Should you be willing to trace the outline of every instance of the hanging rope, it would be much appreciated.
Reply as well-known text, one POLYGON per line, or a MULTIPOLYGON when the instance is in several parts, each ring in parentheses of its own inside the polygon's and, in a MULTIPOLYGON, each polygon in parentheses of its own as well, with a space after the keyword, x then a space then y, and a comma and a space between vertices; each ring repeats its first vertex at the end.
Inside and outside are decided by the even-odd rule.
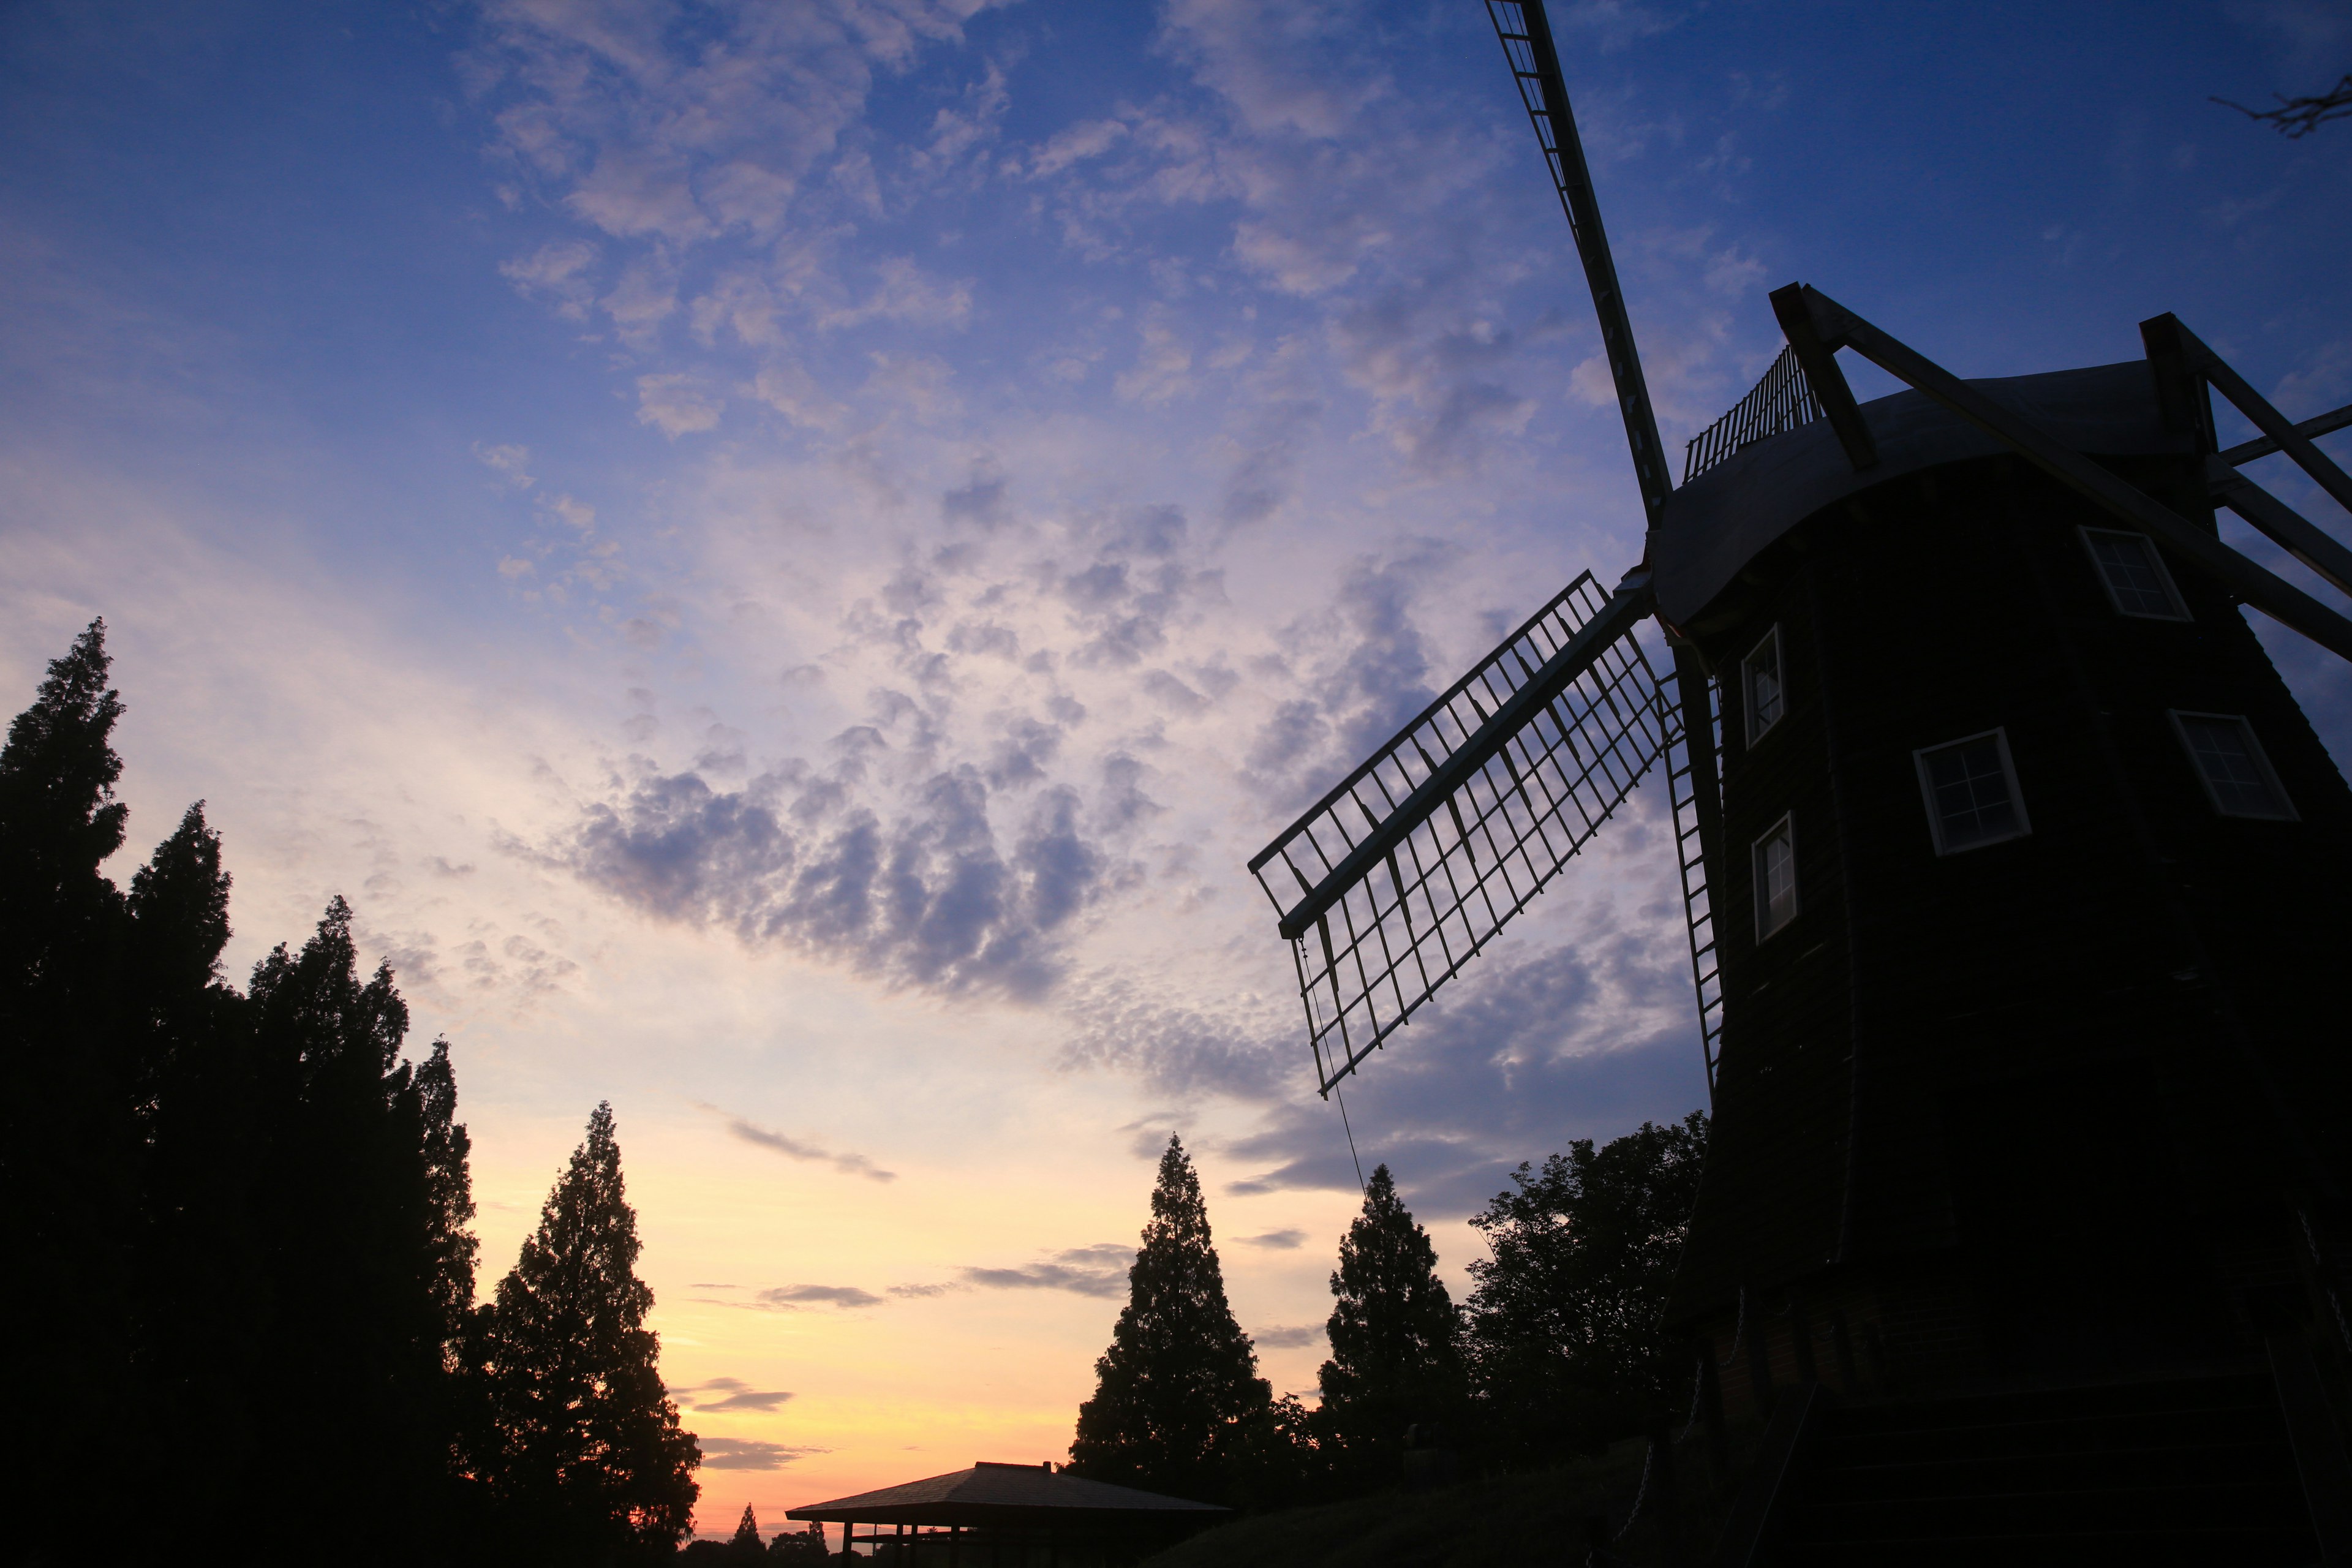
POLYGON ((1345 1105, 1343 1090, 1334 1084, 1334 1094, 1338 1100, 1343 1121, 1343 1128, 1346 1131, 1352 1163, 1359 1180, 1360 1193, 1368 1196, 1368 1186, 1362 1173, 1345 1105))

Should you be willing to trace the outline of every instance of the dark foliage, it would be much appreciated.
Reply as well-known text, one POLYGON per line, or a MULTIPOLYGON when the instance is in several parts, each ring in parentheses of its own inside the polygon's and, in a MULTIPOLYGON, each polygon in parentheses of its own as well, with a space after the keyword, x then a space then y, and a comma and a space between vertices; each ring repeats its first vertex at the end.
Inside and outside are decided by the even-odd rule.
POLYGON ((690 1525, 700 1454, 665 1393, 657 1367, 658 1338, 643 1325, 654 1296, 634 1272, 640 1247, 625 1193, 612 1111, 601 1104, 591 1117, 585 1136, 543 1206, 540 1225, 490 1303, 477 1313, 473 1358, 486 1396, 486 1420, 473 1440, 472 1470, 491 1494, 505 1548, 517 1560, 587 1567, 667 1559, 690 1525))
POLYGON ((1468 1305, 1468 1346, 1474 1381, 1492 1433, 1511 1446, 1538 1451, 1587 1446, 1633 1432, 1670 1404, 1681 1361, 1660 1322, 1696 1192, 1708 1125, 1705 1112, 1694 1111, 1679 1124, 1649 1124, 1600 1147, 1581 1139, 1533 1172, 1525 1163, 1472 1224, 1485 1235, 1492 1255, 1469 1266, 1476 1284, 1468 1305))
POLYGON ((475 1260, 467 1143, 446 1040, 419 1066, 400 1058, 409 1019, 389 969, 360 970, 349 908, 338 899, 299 953, 280 945, 257 969, 246 995, 222 981, 231 880, 200 802, 121 890, 100 871, 126 832, 110 733, 123 705, 110 687, 103 624, 94 623, 56 664, 0 750, 0 1048, 10 1091, 0 1099, 0 1184, 14 1227, 11 1289, 0 1292, 12 1396, 33 1418, 9 1423, 8 1474, 25 1505, 10 1534, 12 1562, 83 1558, 92 1520, 107 1521, 109 1557, 184 1554, 189 1531, 226 1521, 252 1561, 457 1562, 479 1555, 485 1489, 460 1471, 460 1434, 480 1426, 462 1340, 471 1325, 475 1260))
POLYGON ((786 1563, 807 1564, 814 1568, 829 1561, 833 1554, 828 1552, 821 1524, 810 1523, 804 1531, 781 1531, 768 1544, 768 1558, 771 1564, 786 1563))
POLYGON ((1267 1464, 1275 1415, 1269 1384, 1257 1375, 1254 1348, 1230 1311, 1198 1177, 1179 1140, 1172 1136, 1159 1166, 1150 1220, 1130 1273, 1130 1300, 1118 1319, 1112 1344, 1097 1362, 1097 1390, 1079 1411, 1070 1470, 1092 1479, 1209 1502, 1241 1502, 1267 1464))
POLYGON ((1318 1373, 1322 1402, 1316 1426, 1325 1452, 1342 1482, 1355 1489, 1399 1480, 1407 1429, 1458 1426, 1468 1405, 1460 1315, 1435 1270, 1436 1256, 1427 1235, 1398 1196, 1389 1169, 1382 1163, 1372 1173, 1361 1211, 1340 1243, 1338 1268, 1329 1279, 1335 1305, 1327 1325, 1332 1353, 1318 1373))
POLYGON ((110 742, 121 705, 108 679, 103 623, 94 621, 64 658, 52 662, 33 704, 12 722, 0 759, 0 1040, 8 1082, 0 1100, 0 1187, 10 1220, 11 1288, 0 1292, 0 1326, 12 1351, 11 1400, 40 1419, 9 1422, 9 1474, 19 1496, 41 1500, 27 1526, 37 1543, 52 1518, 66 1519, 103 1506, 89 1456, 116 1447, 124 1414, 139 1407, 130 1356, 136 1311, 124 1238, 138 1227, 139 1121, 133 1103, 143 1066, 129 1059, 112 971, 127 918, 123 900, 99 866, 122 844, 127 809, 112 795, 122 767, 110 742))

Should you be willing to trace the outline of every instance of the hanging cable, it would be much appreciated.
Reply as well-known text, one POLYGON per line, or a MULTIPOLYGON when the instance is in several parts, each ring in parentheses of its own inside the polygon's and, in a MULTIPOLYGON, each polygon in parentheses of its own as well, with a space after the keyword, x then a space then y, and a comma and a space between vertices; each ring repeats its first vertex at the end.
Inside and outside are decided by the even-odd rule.
POLYGON ((1339 1103, 1349 1144, 1352 1163, 1359 1179, 1360 1192, 1368 1196, 1368 1189, 1361 1169, 1345 1105, 1343 1090, 1335 1083, 1334 1094, 1339 1103))

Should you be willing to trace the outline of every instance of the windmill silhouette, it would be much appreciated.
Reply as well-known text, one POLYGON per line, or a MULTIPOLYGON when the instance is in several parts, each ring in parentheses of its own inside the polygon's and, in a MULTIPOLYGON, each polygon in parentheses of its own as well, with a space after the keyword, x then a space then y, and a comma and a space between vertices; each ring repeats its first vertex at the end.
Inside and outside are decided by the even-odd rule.
POLYGON ((1709 1403, 1803 1431, 1819 1389, 1851 1401, 2286 1363, 2298 1390, 2342 1383, 2352 1338, 2337 1252, 2352 1186, 2352 1046, 2337 998, 2352 941, 2352 794, 2238 609, 2249 605, 2341 658, 2352 658, 2352 620, 2221 541, 2214 507, 2227 506, 2339 592, 2352 595, 2352 552, 2238 471, 2282 451, 2348 509, 2352 481, 2311 439, 2352 423, 2352 407, 2293 425, 2173 316, 2141 323, 2145 360, 1999 380, 1964 381, 1814 288, 1792 283, 1769 296, 1788 346, 1752 392, 1686 447, 1681 484, 1672 481, 1542 5, 1486 0, 1591 286, 1648 523, 1642 559, 1612 589, 1580 575, 1251 861, 1292 951, 1321 1092, 1355 1072, 1562 869, 1654 767, 1668 784, 1715 1130, 1669 1318, 1696 1342, 1709 1403), (1858 405, 1835 356, 1846 349, 1909 388, 1858 405), (2219 450, 2210 400, 2218 389, 2262 434, 2219 450), (1669 652, 1656 664, 1643 641, 1654 619, 1669 652))

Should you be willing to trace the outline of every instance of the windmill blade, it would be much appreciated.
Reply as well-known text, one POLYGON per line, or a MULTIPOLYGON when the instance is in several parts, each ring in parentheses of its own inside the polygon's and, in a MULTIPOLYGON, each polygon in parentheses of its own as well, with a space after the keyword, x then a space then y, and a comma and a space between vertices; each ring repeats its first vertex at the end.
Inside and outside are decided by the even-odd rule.
POLYGON ((1655 605, 1647 573, 1636 573, 1606 595, 1589 573, 1579 577, 1255 858, 1249 867, 1277 909, 1280 933, 1290 942, 1322 1093, 1328 1092, 1485 946, 1596 832, 1662 752, 1664 742, 1657 679, 1634 633, 1655 605))
POLYGON ((1654 530, 1672 483, 1633 333, 1542 0, 1487 0, 1487 8, 1570 226, 1594 303, 1650 528, 1654 530))

